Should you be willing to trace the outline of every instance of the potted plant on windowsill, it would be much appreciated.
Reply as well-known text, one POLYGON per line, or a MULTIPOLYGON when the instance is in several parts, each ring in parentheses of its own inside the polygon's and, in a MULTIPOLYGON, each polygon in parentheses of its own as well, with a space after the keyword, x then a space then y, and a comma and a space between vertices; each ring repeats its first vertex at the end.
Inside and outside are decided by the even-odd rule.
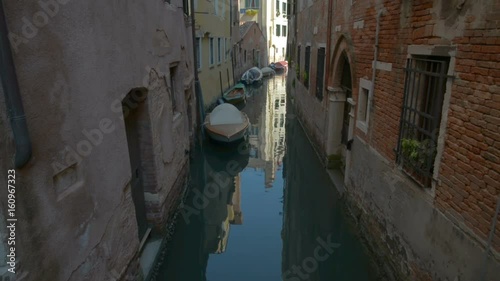
POLYGON ((250 16, 255 16, 258 12, 258 10, 254 9, 247 9, 245 13, 250 16))
POLYGON ((308 85, 308 75, 307 71, 304 71, 303 75, 302 79, 303 77, 303 83, 307 85, 308 85))
POLYGON ((436 156, 436 144, 430 139, 426 139, 421 141, 411 138, 402 138, 401 143, 402 169, 411 177, 425 186, 430 185, 429 179, 425 179, 428 173, 432 174, 433 168, 433 162, 436 156))

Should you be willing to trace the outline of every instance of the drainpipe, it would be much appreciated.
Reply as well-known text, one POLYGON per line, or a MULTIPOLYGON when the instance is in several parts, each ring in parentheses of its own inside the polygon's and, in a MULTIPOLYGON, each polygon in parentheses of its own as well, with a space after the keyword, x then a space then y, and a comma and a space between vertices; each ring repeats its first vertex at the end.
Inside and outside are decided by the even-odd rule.
MULTIPOLYGON (((195 93, 198 103, 199 110, 198 112, 201 136, 200 141, 205 138, 204 126, 203 126, 205 115, 204 108, 204 104, 201 86, 199 79, 197 65, 197 58, 198 54, 197 53, 195 43, 196 45, 195 20, 194 0, 190 0, 191 12, 192 31, 193 49, 194 69, 195 89, 195 93)), ((201 48, 201 39, 200 44, 199 48, 201 48)))
MULTIPOLYGON (((375 85, 376 73, 378 56, 379 46, 379 40, 380 24, 380 20, 381 16, 386 12, 385 8, 382 9, 381 8, 377 14, 376 21, 375 45, 374 43, 374 58, 371 83, 371 95, 369 96, 370 110, 373 110, 373 100, 375 85)), ((369 123, 369 119, 367 122, 369 123)))
POLYGON ((20 94, 18 82, 14 63, 9 39, 8 38, 8 29, 2 0, 0 0, 0 75, 6 103, 7 111, 14 137, 15 145, 15 152, 14 163, 16 168, 21 168, 30 160, 32 153, 32 148, 28 130, 23 106, 20 94))
MULTIPOLYGON (((331 43, 331 34, 332 16, 332 12, 333 0, 329 0, 328 5, 328 12, 327 17, 328 15, 327 22, 327 39, 326 58, 326 63, 327 61, 326 68, 326 73, 327 77, 330 77, 330 69, 331 43)), ((327 79, 327 83, 325 83, 328 88, 329 80, 331 79, 327 79)))

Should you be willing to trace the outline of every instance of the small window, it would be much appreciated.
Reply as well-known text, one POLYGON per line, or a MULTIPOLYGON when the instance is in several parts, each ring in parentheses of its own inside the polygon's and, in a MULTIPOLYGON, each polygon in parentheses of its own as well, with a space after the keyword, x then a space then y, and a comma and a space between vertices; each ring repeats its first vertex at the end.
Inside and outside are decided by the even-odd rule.
POLYGON ((221 39, 223 38, 217 38, 218 43, 217 46, 218 46, 217 51, 218 55, 217 53, 217 63, 220 64, 221 64, 222 58, 222 41, 221 39))
POLYGON ((177 67, 175 66, 170 68, 170 96, 172 104, 172 111, 175 112, 177 111, 177 107, 176 94, 177 88, 176 77, 177 67))
POLYGON ((360 79, 358 97, 357 109, 356 120, 356 125, 359 129, 365 133, 369 132, 368 131, 369 115, 369 110, 370 94, 372 83, 370 80, 364 79, 360 79))
POLYGON ((283 2, 282 5, 282 12, 284 16, 286 16, 287 8, 287 3, 283 2))
POLYGON ((439 133, 444 96, 446 87, 449 57, 423 57, 419 56, 410 58, 407 61, 405 84, 404 97, 400 121, 400 128, 397 152, 397 160, 404 172, 423 187, 432 187, 432 180, 434 169, 434 164, 437 152, 437 140, 439 133))
POLYGON ((281 13, 280 12, 280 1, 278 0, 276 0, 276 6, 275 6, 277 14, 281 13))
POLYGON ((209 41, 209 50, 210 54, 209 59, 209 65, 212 66, 213 66, 215 62, 214 51, 214 38, 210 38, 209 41))
POLYGON ((287 27, 288 26, 284 25, 282 27, 282 36, 285 37, 287 36, 287 27))
POLYGON ((282 35, 280 34, 281 32, 281 25, 277 24, 276 25, 276 36, 278 37, 282 35))
POLYGON ((184 14, 189 16, 190 14, 191 9, 190 4, 190 0, 183 0, 183 8, 184 14))

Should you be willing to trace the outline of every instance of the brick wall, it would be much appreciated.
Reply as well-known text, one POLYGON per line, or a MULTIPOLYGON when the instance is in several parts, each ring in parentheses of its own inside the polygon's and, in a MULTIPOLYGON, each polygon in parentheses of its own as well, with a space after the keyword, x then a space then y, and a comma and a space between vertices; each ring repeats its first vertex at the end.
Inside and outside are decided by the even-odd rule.
MULTIPOLYGON (((487 239, 491 229, 491 225, 500 191, 500 132, 500 35, 498 18, 500 17, 500 1, 485 1, 484 13, 480 15, 467 15, 462 36, 453 37, 452 43, 457 45, 456 66, 456 78, 453 84, 447 128, 447 135, 440 173, 441 184, 436 188, 436 203, 442 211, 449 212, 460 219, 481 239, 487 239)), ((500 218, 497 223, 493 244, 496 250, 500 252, 500 218)))
MULTIPOLYGON (((374 51, 377 12, 382 8, 386 11, 380 18, 379 53, 377 61, 391 65, 390 70, 377 69, 373 103, 370 113, 369 127, 366 133, 355 127, 355 136, 373 149, 364 152, 377 154, 397 177, 404 176, 397 167, 395 150, 397 146, 404 93, 405 68, 411 45, 435 47, 432 52, 448 48, 450 57, 451 81, 442 115, 441 136, 438 145, 436 181, 431 189, 424 189, 409 180, 396 187, 411 195, 412 200, 430 201, 429 207, 443 215, 460 231, 457 235, 474 241, 483 249, 489 235, 497 200, 500 194, 500 25, 500 2, 493 0, 482 0, 474 2, 421 0, 416 1, 344 1, 334 1, 332 20, 330 72, 325 86, 332 84, 338 74, 333 66, 336 57, 335 48, 345 42, 352 69, 352 92, 354 101, 359 101, 358 92, 360 78, 371 80, 374 51)), ((325 147, 326 135, 326 126, 313 126, 323 123, 328 112, 328 98, 319 103, 314 95, 315 69, 310 74, 311 83, 308 92, 301 85, 290 90, 296 96, 299 115, 306 125, 308 132, 321 147, 325 147)), ((305 43, 311 42, 311 66, 315 68, 315 54, 326 30, 327 19, 321 16, 321 9, 326 12, 328 1, 324 0, 307 7, 298 14, 298 36, 289 40, 302 43, 300 64, 303 70, 305 43), (323 19, 318 34, 311 34, 316 22, 311 14, 323 19)), ((498 258, 500 250, 500 218, 497 223, 493 245, 498 258)), ((359 159, 351 163, 352 167, 363 166, 368 174, 372 169, 369 163, 362 163, 359 159)), ((411 262, 415 274, 420 270, 418 264, 411 262)), ((367 196, 354 185, 353 189, 362 192, 356 196, 367 196)), ((359 205, 372 198, 358 199, 359 205)), ((369 208, 377 209, 371 201, 369 208)), ((387 222, 396 218, 389 217, 387 222)))
MULTIPOLYGON (((468 227, 484 242, 488 235, 500 189, 500 136, 499 132, 500 116, 500 37, 498 20, 500 4, 483 0, 484 12, 479 12, 470 4, 466 4, 460 11, 454 7, 438 6, 436 1, 429 0, 400 3, 396 1, 385 1, 384 6, 388 11, 381 18, 378 61, 392 63, 392 71, 377 70, 376 84, 371 127, 367 135, 357 128, 356 134, 365 140, 390 162, 395 162, 394 150, 397 144, 405 75, 404 70, 409 45, 456 45, 455 70, 450 99, 443 155, 439 172, 439 182, 436 187, 435 203, 440 210, 453 216, 468 227), (451 27, 443 27, 444 16, 452 17, 450 9, 455 10, 458 15, 465 17, 463 29, 452 37, 446 34, 451 27)), ((354 47, 355 71, 353 86, 353 97, 357 100, 359 78, 371 78, 374 37, 376 25, 376 6, 368 1, 352 6, 352 15, 345 18, 345 12, 339 0, 333 18, 333 26, 341 25, 345 36, 351 39, 354 47), (364 27, 355 29, 352 23, 364 19, 364 27)), ((496 250, 500 250, 500 223, 498 223, 493 244, 496 250)))

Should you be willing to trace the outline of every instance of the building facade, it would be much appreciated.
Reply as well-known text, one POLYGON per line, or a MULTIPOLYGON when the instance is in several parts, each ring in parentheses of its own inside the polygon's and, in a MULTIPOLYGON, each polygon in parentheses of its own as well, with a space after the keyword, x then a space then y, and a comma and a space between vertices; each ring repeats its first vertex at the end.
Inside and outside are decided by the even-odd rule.
POLYGON ((267 65, 271 62, 284 61, 286 59, 287 36, 289 31, 288 24, 288 14, 290 10, 290 6, 287 0, 259 1, 261 0, 240 0, 240 21, 243 22, 254 21, 259 25, 267 41, 268 59, 264 64, 267 65))
POLYGON ((500 153, 498 132, 500 103, 500 64, 499 2, 494 0, 466 1, 359 1, 326 0, 322 1, 296 1, 289 23, 293 28, 288 41, 293 68, 289 73, 289 88, 299 117, 317 148, 325 159, 325 164, 342 172, 346 200, 366 235, 369 245, 392 269, 396 280, 474 280, 495 280, 500 274, 500 226, 497 222, 500 193, 500 153))
MULTIPOLYGON (((9 65, 7 48, 2 44, 2 76, 8 68, 13 79, 3 79, 0 91, 0 165, 2 182, 7 182, 7 170, 15 172, 16 216, 15 272, 18 280, 140 280, 148 276, 152 265, 144 255, 154 255, 171 216, 185 187, 189 162, 188 153, 195 129, 195 112, 193 44, 189 10, 181 0, 136 2, 132 1, 113 1, 47 1, 18 3, 2 1, 14 63, 9 65), (29 138, 20 138, 18 123, 25 116, 29 138), (23 154, 29 156, 23 162, 17 159, 23 154), (23 102, 21 106, 13 102, 14 98, 23 102)), ((1 256, 12 250, 6 240, 5 227, 0 227, 1 256)), ((8 270, 11 266, 2 258, 0 262, 3 277, 15 278, 8 270)), ((1 200, 1 222, 6 222, 8 206, 6 200, 1 200)), ((0 198, 7 198, 7 189, 1 188, 0 198)), ((6 42, 7 33, 2 31, 2 42, 6 42)), ((2 16, 0 26, 5 27, 2 16)))
POLYGON ((267 65, 267 43, 257 23, 252 21, 251 21, 240 24, 239 29, 239 38, 241 39, 236 42, 233 54, 235 61, 235 76, 239 79, 245 71, 255 66, 261 68, 267 65))
POLYGON ((215 103, 217 99, 222 97, 223 92, 234 85, 234 80, 233 65, 231 55, 232 30, 234 23, 231 18, 233 16, 232 9, 233 1, 229 0, 217 0, 213 1, 199 0, 194 0, 195 20, 196 24, 195 29, 196 35, 197 61, 198 73, 203 95, 205 109, 215 103))

